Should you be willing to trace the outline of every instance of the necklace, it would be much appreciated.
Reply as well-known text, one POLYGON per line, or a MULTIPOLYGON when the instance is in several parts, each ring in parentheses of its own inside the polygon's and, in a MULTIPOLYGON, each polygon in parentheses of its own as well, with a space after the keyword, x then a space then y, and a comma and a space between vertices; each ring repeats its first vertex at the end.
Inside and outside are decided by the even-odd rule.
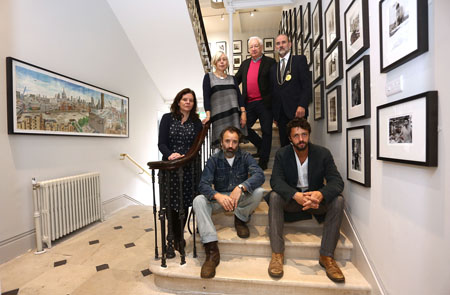
POLYGON ((289 68, 286 73, 285 77, 282 79, 284 80, 280 80, 280 72, 279 68, 280 66, 280 62, 278 62, 277 78, 277 82, 280 86, 284 84, 285 81, 290 81, 292 77, 290 73, 292 72, 292 61, 293 57, 291 56, 289 59, 289 68))

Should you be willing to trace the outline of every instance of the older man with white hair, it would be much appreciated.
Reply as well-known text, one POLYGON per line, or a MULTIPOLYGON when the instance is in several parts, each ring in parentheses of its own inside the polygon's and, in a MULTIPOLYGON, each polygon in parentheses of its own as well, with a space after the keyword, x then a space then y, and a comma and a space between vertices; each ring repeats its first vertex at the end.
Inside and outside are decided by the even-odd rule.
POLYGON ((246 102, 248 138, 253 145, 257 148, 257 152, 254 156, 259 158, 258 164, 263 170, 267 169, 268 160, 270 155, 272 138, 272 123, 273 119, 271 110, 272 106, 270 74, 270 68, 277 62, 272 58, 268 57, 263 54, 263 40, 259 37, 255 36, 249 38, 248 45, 251 57, 242 62, 236 75, 236 79, 238 84, 242 83, 242 94, 243 98, 246 102), (262 133, 261 138, 252 128, 257 119, 259 119, 262 133))

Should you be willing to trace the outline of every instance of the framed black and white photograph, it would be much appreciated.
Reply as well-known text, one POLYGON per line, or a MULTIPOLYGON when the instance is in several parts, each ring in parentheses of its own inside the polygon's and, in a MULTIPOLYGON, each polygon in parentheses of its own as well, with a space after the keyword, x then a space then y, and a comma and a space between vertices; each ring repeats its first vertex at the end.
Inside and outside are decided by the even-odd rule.
POLYGON ((324 107, 323 104, 324 88, 323 81, 321 81, 321 82, 315 85, 314 88, 313 102, 314 108, 314 120, 318 120, 323 119, 323 111, 324 107))
POLYGON ((340 25, 339 4, 339 0, 331 0, 328 6, 325 11, 324 15, 325 33, 325 48, 328 53, 334 45, 340 38, 340 25))
POLYGON ((318 0, 313 10, 312 15, 312 37, 314 45, 318 43, 318 42, 322 36, 322 7, 321 0, 318 0))
POLYGON ((370 125, 362 126, 347 128, 347 179, 354 182, 358 183, 366 187, 371 187, 371 174, 370 151, 370 125))
POLYGON ((227 54, 227 46, 226 41, 218 41, 220 42, 216 42, 216 51, 221 51, 225 53, 226 56, 227 54))
POLYGON ((235 68, 239 68, 242 62, 242 55, 233 55, 233 67, 235 68))
MULTIPOLYGON (((252 58, 251 57, 251 55, 246 55, 246 59, 252 58)), ((267 54, 266 53, 266 55, 267 55, 267 54)))
POLYGON ((303 18, 302 20, 303 14, 303 9, 302 5, 300 5, 297 10, 297 37, 300 38, 302 36, 303 32, 303 18))
POLYGON ((8 134, 57 135, 101 137, 129 137, 129 98, 124 96, 43 68, 8 56, 6 61, 7 69, 7 82, 8 134))
POLYGON ((344 16, 345 26, 344 25, 345 33, 345 39, 346 61, 347 63, 351 63, 353 61, 367 49, 370 47, 369 34, 369 29, 368 0, 353 0, 345 12, 344 16))
POLYGON ((428 51, 428 0, 383 0, 379 3, 380 21, 380 37, 381 59, 380 68, 381 72, 385 73, 428 51))
POLYGON ((324 58, 324 64, 325 86, 327 89, 331 87, 343 77, 342 47, 342 43, 338 42, 328 55, 324 58))
POLYGON ((311 10, 310 6, 311 6, 310 2, 308 2, 303 13, 303 34, 304 40, 306 40, 310 38, 311 32, 311 10))
POLYGON ((274 52, 266 52, 268 53, 264 53, 264 55, 272 58, 275 58, 274 52))
POLYGON ((377 159, 417 165, 437 167, 438 143, 438 95, 437 91, 430 91, 385 104, 377 107, 377 159))
POLYGON ((296 37, 296 42, 295 51, 293 51, 297 54, 295 55, 303 55, 303 45, 302 40, 303 40, 301 35, 296 37))
POLYGON ((311 40, 308 40, 305 44, 303 48, 303 54, 305 55, 307 62, 308 66, 311 66, 313 60, 311 54, 312 56, 312 47, 311 40))
POLYGON ((292 9, 289 9, 288 14, 288 36, 290 37, 292 36, 294 31, 293 24, 293 13, 292 9))
POLYGON ((242 40, 234 40, 233 43, 233 54, 238 54, 242 53, 242 40))
POLYGON ((264 38, 263 42, 264 44, 264 52, 270 52, 274 51, 274 38, 264 38))
POLYGON ((368 55, 366 55, 349 68, 346 72, 347 106, 347 121, 364 118, 369 118, 371 114, 370 113, 370 59, 368 55))
POLYGON ((321 39, 320 41, 315 47, 313 51, 313 81, 316 82, 320 80, 323 76, 323 43, 321 39))
POLYGON ((327 133, 341 133, 342 129, 342 112, 341 86, 337 86, 329 91, 326 95, 326 102, 327 124, 327 133))

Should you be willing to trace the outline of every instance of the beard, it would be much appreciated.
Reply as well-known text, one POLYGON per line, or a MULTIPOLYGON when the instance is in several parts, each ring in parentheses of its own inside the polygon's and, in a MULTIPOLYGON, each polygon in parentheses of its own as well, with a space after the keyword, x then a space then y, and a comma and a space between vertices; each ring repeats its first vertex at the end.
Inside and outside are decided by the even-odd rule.
POLYGON ((275 51, 281 56, 284 57, 290 49, 288 48, 282 48, 278 50, 275 51))
POLYGON ((296 144, 292 143, 293 147, 298 151, 303 151, 307 149, 308 147, 308 142, 302 141, 300 141, 300 142, 296 144), (304 146, 300 146, 303 144, 304 144, 304 146))
POLYGON ((225 154, 226 158, 233 158, 237 150, 238 149, 229 148, 227 149, 223 148, 224 156, 225 154))

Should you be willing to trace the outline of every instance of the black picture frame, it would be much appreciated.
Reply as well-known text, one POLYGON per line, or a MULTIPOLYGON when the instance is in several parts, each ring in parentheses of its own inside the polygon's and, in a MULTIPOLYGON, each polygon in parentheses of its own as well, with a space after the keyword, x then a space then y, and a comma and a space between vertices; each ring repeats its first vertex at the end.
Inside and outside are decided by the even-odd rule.
POLYGON ((379 2, 379 20, 380 42, 380 72, 386 73, 398 67, 420 55, 428 51, 429 47, 428 34, 428 0, 415 0, 415 4, 411 7, 403 6, 409 2, 399 3, 397 1, 395 7, 389 5, 393 2, 383 0, 379 2), (390 18, 395 15, 395 20, 390 18))
POLYGON ((338 42, 325 58, 324 61, 324 67, 325 87, 328 89, 332 87, 336 83, 343 77, 343 67, 342 46, 342 42, 338 42))
POLYGON ((313 80, 315 83, 319 81, 323 76, 323 42, 324 41, 320 40, 313 50, 313 80))
POLYGON ((233 54, 241 54, 242 52, 242 40, 234 40, 233 43, 233 54))
POLYGON ((312 15, 312 34, 313 44, 315 45, 318 43, 321 38, 323 33, 322 22, 322 1, 318 0, 313 10, 312 15))
POLYGON ((268 57, 275 58, 275 56, 274 52, 268 52, 263 54, 268 57))
POLYGON ((347 64, 352 62, 360 56, 364 51, 370 47, 369 28, 368 0, 353 0, 347 9, 344 14, 344 18, 345 40, 346 62, 347 64))
POLYGON ((264 46, 263 47, 264 52, 273 52, 274 50, 274 38, 264 38, 263 41, 264 46))
POLYGON ((306 57, 308 66, 310 67, 312 64, 313 59, 312 58, 312 45, 311 38, 304 43, 303 51, 303 55, 306 57))
POLYGON ((302 5, 300 5, 297 10, 297 38, 302 38, 303 32, 303 9, 302 5))
POLYGON ((324 115, 323 96, 324 98, 324 88, 323 81, 321 81, 314 86, 313 93, 313 100, 314 116, 314 120, 319 120, 323 119, 324 115))
POLYGON ((327 124, 327 133, 342 133, 342 93, 340 84, 327 92, 326 97, 326 102, 327 124))
POLYGON ((431 167, 437 167, 438 163, 438 91, 429 91, 382 105, 377 107, 377 159, 382 160, 431 167))
POLYGON ((301 35, 300 36, 296 36, 295 53, 297 55, 303 55, 303 42, 302 44, 303 39, 301 35))
POLYGON ((292 36, 294 31, 293 24, 293 16, 292 18, 293 13, 292 9, 289 9, 288 12, 288 36, 292 36))
POLYGON ((346 142, 347 150, 347 179, 351 181, 362 185, 366 187, 371 187, 371 170, 370 149, 370 125, 364 125, 355 127, 347 128, 347 138, 346 142))
POLYGON ((219 41, 217 42, 216 43, 216 51, 223 51, 227 56, 227 42, 225 41, 219 41))
POLYGON ((365 118, 370 118, 371 114, 370 109, 371 100, 370 81, 370 57, 366 55, 351 66, 346 72, 346 81, 347 113, 347 121, 350 121, 365 118))
POLYGON ((242 55, 240 54, 236 54, 238 55, 233 55, 233 67, 236 69, 238 69, 240 66, 242 62, 242 55))
POLYGON ((29 63, 12 57, 6 57, 7 73, 7 100, 8 134, 49 135, 103 137, 112 137, 129 138, 129 98, 125 96, 29 63))
POLYGON ((303 12, 303 35, 305 40, 309 39, 311 34, 311 4, 312 3, 308 2, 305 7, 305 9, 303 12))
POLYGON ((339 41, 340 37, 340 16, 339 12, 340 12, 339 0, 331 0, 325 11, 324 16, 324 22, 325 26, 324 27, 325 35, 324 40, 325 38, 325 48, 327 52, 331 50, 335 44, 339 41))

